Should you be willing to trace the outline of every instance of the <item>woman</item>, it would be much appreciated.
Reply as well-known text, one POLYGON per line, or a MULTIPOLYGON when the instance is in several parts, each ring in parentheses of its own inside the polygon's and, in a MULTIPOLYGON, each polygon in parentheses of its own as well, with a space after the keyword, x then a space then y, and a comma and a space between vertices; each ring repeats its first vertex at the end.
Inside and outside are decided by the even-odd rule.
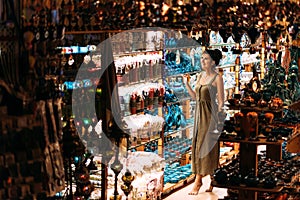
MULTIPOLYGON (((218 113, 221 113, 224 103, 224 85, 222 76, 216 72, 216 66, 219 64, 222 54, 220 50, 217 49, 213 50, 207 50, 202 54, 201 61, 202 71, 198 74, 194 91, 186 80, 188 75, 184 75, 184 81, 188 91, 192 98, 192 99, 196 100, 196 106, 194 120, 194 131, 192 147, 192 170, 196 175, 194 185, 192 191, 188 194, 193 195, 197 195, 202 185, 202 178, 207 175, 212 175, 219 164, 219 153, 218 132, 216 132, 218 123, 218 113)), ((207 192, 211 192, 213 188, 211 185, 207 192)))

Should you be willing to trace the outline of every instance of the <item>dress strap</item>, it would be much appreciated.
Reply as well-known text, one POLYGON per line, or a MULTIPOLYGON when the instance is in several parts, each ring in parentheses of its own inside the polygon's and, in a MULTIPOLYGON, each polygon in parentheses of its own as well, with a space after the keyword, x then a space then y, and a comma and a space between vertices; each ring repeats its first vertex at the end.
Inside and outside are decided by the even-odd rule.
POLYGON ((214 77, 215 78, 211 78, 213 79, 209 82, 209 85, 211 85, 218 75, 218 72, 214 77))
POLYGON ((201 71, 201 72, 197 74, 197 79, 196 84, 200 83, 200 80, 203 74, 203 71, 201 71))

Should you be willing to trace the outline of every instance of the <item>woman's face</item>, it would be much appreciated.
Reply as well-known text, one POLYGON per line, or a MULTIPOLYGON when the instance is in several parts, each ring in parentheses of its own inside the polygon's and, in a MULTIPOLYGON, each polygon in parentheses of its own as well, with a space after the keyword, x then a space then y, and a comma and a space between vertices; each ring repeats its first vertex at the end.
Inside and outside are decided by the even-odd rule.
POLYGON ((203 70, 211 69, 215 64, 214 60, 212 60, 209 54, 205 53, 203 55, 202 53, 201 62, 201 66, 203 70))

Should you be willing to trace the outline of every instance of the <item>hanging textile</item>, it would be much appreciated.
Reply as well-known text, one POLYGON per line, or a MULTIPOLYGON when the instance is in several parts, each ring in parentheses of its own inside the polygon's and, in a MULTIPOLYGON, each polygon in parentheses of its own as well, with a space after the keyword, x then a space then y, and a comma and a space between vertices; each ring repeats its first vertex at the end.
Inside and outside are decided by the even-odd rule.
POLYGON ((281 64, 284 69, 285 69, 287 75, 288 73, 289 67, 291 60, 290 50, 287 48, 286 47, 285 51, 282 61, 282 63, 281 64))

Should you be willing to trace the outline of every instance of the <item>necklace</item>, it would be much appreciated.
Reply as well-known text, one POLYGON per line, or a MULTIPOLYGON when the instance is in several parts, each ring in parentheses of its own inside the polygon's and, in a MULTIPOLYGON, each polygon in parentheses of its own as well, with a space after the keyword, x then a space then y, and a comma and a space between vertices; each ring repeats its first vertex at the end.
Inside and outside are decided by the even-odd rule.
POLYGON ((210 81, 211 76, 212 78, 212 73, 211 75, 207 75, 206 73, 200 78, 202 79, 201 82, 206 84, 209 79, 210 81))
POLYGON ((203 77, 203 80, 207 80, 210 76, 211 75, 207 75, 206 72, 203 77))

